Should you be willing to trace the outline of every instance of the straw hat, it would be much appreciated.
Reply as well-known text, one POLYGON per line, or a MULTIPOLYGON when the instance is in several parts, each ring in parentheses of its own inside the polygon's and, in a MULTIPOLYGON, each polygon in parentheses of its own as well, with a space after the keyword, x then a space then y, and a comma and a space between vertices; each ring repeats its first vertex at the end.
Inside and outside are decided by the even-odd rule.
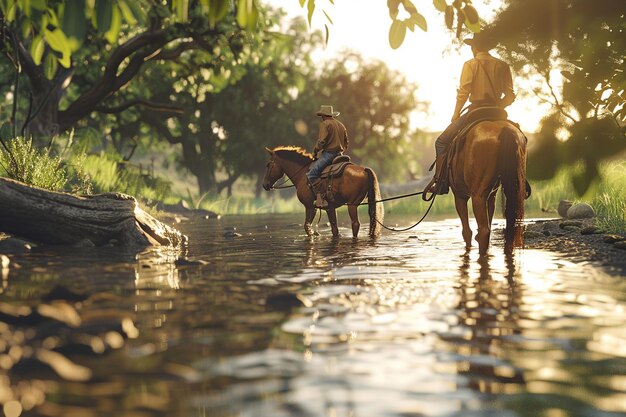
POLYGON ((321 105, 319 111, 315 114, 318 116, 323 116, 334 117, 338 116, 341 112, 334 112, 333 110, 333 106, 331 105, 321 105))

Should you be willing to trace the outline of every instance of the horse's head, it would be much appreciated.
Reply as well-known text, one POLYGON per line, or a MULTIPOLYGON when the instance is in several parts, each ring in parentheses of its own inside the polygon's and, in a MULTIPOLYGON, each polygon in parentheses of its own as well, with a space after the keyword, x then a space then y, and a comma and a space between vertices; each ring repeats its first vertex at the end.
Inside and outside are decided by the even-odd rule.
POLYGON ((266 172, 263 181, 263 185, 262 185, 265 190, 269 191, 279 178, 280 179, 284 174, 284 172, 281 168, 275 161, 276 155, 274 151, 268 148, 265 148, 270 155, 270 160, 266 166, 266 172))

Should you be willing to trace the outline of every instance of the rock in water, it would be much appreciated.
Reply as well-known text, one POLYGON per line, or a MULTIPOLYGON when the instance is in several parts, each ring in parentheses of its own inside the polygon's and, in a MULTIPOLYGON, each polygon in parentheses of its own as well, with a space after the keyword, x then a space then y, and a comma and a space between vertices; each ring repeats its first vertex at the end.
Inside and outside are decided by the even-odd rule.
POLYGON ((595 212, 593 208, 589 204, 585 203, 579 203, 571 206, 567 211, 567 219, 582 219, 595 217, 595 212))
POLYGON ((568 200, 561 200, 558 205, 557 211, 559 215, 563 218, 567 218, 567 213, 568 209, 572 206, 572 202, 568 200))

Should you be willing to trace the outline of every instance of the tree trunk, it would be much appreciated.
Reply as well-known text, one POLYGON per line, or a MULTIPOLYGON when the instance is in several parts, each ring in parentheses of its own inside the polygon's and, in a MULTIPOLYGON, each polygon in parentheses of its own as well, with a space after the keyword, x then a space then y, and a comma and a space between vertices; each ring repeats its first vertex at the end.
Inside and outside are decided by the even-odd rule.
POLYGON ((109 193, 86 197, 80 197, 69 194, 49 191, 4 178, 0 178, 0 231, 5 232, 37 242, 52 244, 72 244, 87 240, 97 245, 107 244, 114 240, 121 246, 133 248, 152 246, 173 246, 178 247, 185 244, 187 240, 186 236, 155 219, 138 207, 136 200, 132 197, 124 194, 109 193))

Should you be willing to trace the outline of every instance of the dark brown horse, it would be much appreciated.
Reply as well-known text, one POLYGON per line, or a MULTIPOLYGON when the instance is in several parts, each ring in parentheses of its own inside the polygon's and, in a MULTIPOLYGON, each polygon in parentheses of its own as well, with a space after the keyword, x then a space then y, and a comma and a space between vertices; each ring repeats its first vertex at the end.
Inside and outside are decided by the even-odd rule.
POLYGON ((472 206, 478 229, 476 238, 480 254, 485 254, 489 246, 492 219, 494 214, 496 193, 501 183, 503 188, 505 199, 505 252, 511 252, 513 248, 523 245, 524 200, 527 196, 526 181, 526 138, 517 128, 505 121, 484 121, 479 123, 470 130, 464 140, 455 142, 449 151, 448 172, 450 185, 454 194, 456 209, 462 223, 462 234, 467 247, 471 246, 472 231, 469 226, 467 202, 471 198, 472 206))
MULTIPOLYGON (((326 211, 331 225, 333 236, 339 236, 338 226, 337 228, 336 208, 347 204, 351 222, 353 237, 357 237, 360 226, 357 210, 358 206, 367 195, 370 221, 370 228, 369 233, 372 238, 380 234, 384 213, 383 203, 376 203, 380 198, 378 181, 374 171, 368 168, 352 164, 346 167, 341 177, 332 180, 331 190, 333 196, 326 211)), ((315 196, 308 186, 306 175, 309 166, 313 161, 312 155, 297 147, 278 147, 274 149, 265 148, 271 156, 263 182, 263 189, 270 190, 278 180, 285 175, 295 184, 298 199, 305 206, 305 218, 304 229, 308 236, 316 234, 311 225, 317 212, 314 206, 315 196)))

